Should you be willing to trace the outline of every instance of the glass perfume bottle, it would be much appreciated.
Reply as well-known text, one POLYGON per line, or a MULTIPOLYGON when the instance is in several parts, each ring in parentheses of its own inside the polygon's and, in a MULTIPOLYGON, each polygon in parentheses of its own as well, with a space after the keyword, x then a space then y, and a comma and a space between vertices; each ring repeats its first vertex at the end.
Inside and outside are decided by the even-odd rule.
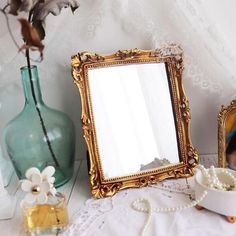
POLYGON ((63 231, 68 223, 68 214, 66 200, 63 194, 58 192, 54 186, 55 178, 53 175, 55 174, 55 168, 52 166, 48 166, 41 171, 36 167, 32 167, 27 170, 25 174, 26 178, 21 181, 21 189, 26 193, 20 204, 22 210, 25 232, 29 235, 52 235, 57 235, 63 231))
POLYGON ((24 174, 27 169, 33 166, 38 168, 41 170, 49 165, 54 166, 56 170, 55 177, 55 186, 59 186, 67 182, 72 177, 73 173, 75 146, 75 131, 74 126, 70 118, 65 114, 59 111, 52 109, 45 105, 42 98, 38 76, 37 67, 35 66, 31 66, 32 84, 30 81, 29 71, 28 67, 21 68, 21 75, 25 98, 25 105, 22 111, 12 120, 8 123, 4 130, 4 134, 6 149, 15 169, 19 179, 25 178, 24 174))
POLYGON ((55 196, 49 194, 47 203, 43 204, 29 205, 22 206, 23 217, 25 232, 29 235, 35 235, 33 236, 40 235, 50 234, 56 235, 64 231, 67 224, 68 224, 69 220, 66 201, 64 195, 58 192, 55 196))

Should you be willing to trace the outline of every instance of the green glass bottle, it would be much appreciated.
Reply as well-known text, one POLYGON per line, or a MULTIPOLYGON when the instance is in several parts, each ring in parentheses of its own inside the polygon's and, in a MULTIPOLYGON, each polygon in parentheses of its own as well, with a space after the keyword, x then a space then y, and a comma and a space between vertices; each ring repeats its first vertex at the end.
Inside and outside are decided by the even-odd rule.
POLYGON ((32 75, 32 83, 30 83, 30 79, 28 67, 21 68, 21 75, 25 98, 25 105, 22 111, 12 120, 8 123, 4 130, 4 136, 7 152, 12 162, 19 179, 25 178, 24 174, 27 169, 31 167, 36 167, 41 170, 50 165, 54 166, 56 170, 54 177, 56 177, 55 186, 60 186, 67 182, 71 178, 73 174, 75 147, 75 131, 73 123, 68 116, 61 112, 50 108, 43 103, 38 77, 37 66, 32 66, 30 70, 32 75))

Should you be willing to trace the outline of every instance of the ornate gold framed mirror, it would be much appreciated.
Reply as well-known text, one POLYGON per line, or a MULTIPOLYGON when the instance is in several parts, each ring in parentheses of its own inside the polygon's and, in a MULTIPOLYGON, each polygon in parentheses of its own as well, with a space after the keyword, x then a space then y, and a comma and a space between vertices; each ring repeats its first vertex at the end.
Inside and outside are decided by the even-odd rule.
POLYGON ((121 50, 111 55, 100 55, 89 52, 82 52, 72 57, 72 72, 75 84, 79 87, 82 103, 82 121, 84 137, 88 147, 90 163, 90 180, 93 196, 97 198, 111 196, 120 190, 130 187, 140 187, 155 183, 168 178, 188 177, 193 174, 193 169, 199 159, 196 151, 191 144, 189 131, 190 121, 190 114, 189 105, 182 84, 183 61, 181 48, 176 45, 169 45, 162 48, 150 51, 137 49, 121 50))
POLYGON ((231 169, 236 170, 236 100, 233 100, 230 105, 226 107, 222 106, 221 110, 218 116, 218 163, 220 167, 226 167, 231 169))

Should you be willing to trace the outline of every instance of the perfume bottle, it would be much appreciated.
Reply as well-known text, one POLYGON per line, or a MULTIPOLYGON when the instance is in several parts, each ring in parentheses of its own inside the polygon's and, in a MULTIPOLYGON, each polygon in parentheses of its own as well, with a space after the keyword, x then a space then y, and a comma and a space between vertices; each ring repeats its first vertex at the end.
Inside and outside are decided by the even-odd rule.
POLYGON ((21 181, 21 188, 26 194, 24 198, 21 202, 21 205, 23 216, 24 225, 26 234, 34 236, 41 235, 57 235, 62 232, 65 228, 69 221, 67 207, 65 196, 61 193, 57 192, 56 188, 54 187, 55 177, 53 177, 56 169, 52 166, 47 166, 41 173, 38 168, 34 167, 29 168, 25 173, 26 179, 21 181))
POLYGON ((25 231, 27 235, 46 235, 51 234, 56 235, 64 231, 67 224, 69 220, 66 201, 64 195, 58 192, 54 196, 49 194, 47 203, 43 204, 27 205, 22 206, 23 218, 25 231))

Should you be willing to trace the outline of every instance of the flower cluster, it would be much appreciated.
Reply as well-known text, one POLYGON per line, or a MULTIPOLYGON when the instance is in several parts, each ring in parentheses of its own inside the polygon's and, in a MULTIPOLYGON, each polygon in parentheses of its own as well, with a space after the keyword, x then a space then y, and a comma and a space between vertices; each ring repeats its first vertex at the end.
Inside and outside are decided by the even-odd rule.
POLYGON ((55 195, 57 191, 56 190, 54 186, 55 179, 53 176, 55 172, 55 168, 51 166, 47 166, 41 173, 39 169, 33 167, 27 170, 25 175, 27 179, 23 180, 22 179, 21 187, 23 191, 27 192, 24 199, 23 198, 23 203, 33 204, 36 203, 43 204, 47 202, 49 194, 54 195, 55 195))

